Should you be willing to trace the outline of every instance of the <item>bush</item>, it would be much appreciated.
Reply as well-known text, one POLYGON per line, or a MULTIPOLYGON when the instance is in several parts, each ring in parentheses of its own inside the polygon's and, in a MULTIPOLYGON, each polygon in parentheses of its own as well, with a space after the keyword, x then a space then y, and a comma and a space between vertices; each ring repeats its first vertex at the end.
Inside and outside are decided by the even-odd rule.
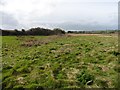
POLYGON ((117 56, 120 55, 120 53, 117 51, 112 51, 108 53, 115 55, 113 56, 117 56))
POLYGON ((83 85, 81 86, 88 84, 86 85, 91 85, 92 84, 94 80, 94 76, 88 73, 88 71, 84 70, 82 70, 77 76, 77 80, 78 80, 80 85, 83 85))
POLYGON ((120 73, 120 66, 118 65, 116 66, 114 66, 114 70, 118 73, 120 73))

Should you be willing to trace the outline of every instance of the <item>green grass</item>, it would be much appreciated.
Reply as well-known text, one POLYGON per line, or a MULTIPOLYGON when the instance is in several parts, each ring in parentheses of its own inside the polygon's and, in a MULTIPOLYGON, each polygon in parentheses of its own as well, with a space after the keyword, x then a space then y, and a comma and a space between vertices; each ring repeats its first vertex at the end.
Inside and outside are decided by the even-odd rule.
POLYGON ((83 87, 88 88, 112 88, 116 86, 116 82, 117 74, 120 70, 116 67, 118 60, 118 55, 120 54, 118 51, 118 38, 115 36, 106 37, 102 36, 48 36, 23 36, 19 37, 13 36, 3 36, 2 39, 2 58, 3 74, 2 79, 3 83, 2 84, 4 89, 7 88, 61 88, 69 88, 74 87, 79 88, 83 87))

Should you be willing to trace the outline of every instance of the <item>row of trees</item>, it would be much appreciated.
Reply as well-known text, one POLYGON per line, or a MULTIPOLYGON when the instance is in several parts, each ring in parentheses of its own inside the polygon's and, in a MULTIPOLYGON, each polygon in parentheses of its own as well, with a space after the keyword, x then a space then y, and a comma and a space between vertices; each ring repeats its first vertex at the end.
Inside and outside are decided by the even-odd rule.
POLYGON ((104 31, 100 30, 102 31, 98 30, 100 31, 68 31, 67 33, 82 34, 109 34, 118 33, 120 31, 118 30, 108 30, 104 31))
MULTIPOLYGON (((16 29, 14 30, 0 30, 0 35, 4 36, 8 36, 19 35, 17 36, 22 35, 42 35, 46 36, 51 35, 65 34, 65 31, 59 28, 56 28, 52 30, 51 29, 47 29, 38 27, 36 28, 32 28, 28 30, 23 29, 20 31, 16 29)), ((120 30, 108 30, 104 31, 100 30, 102 31, 98 30, 100 31, 70 31, 66 32, 69 33, 73 34, 71 33, 76 34, 111 34, 120 32, 120 30)))
POLYGON ((9 36, 15 35, 19 35, 17 36, 22 35, 44 35, 45 36, 52 35, 65 34, 65 31, 61 30, 63 29, 58 28, 52 29, 54 30, 48 29, 46 29, 38 27, 36 28, 32 28, 28 30, 21 29, 23 30, 19 31, 17 29, 13 30, 2 30, 2 36, 8 36, 11 35, 9 36))

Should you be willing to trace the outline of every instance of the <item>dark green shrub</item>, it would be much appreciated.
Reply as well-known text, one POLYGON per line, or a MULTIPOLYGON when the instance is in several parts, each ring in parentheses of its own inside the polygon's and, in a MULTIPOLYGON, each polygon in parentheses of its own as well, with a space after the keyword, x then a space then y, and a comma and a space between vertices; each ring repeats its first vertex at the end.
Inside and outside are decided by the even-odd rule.
POLYGON ((120 55, 120 53, 117 51, 112 51, 108 53, 115 55, 116 56, 120 55))
POLYGON ((85 52, 89 52, 91 49, 90 48, 86 48, 85 51, 85 52))
POLYGON ((119 73, 120 73, 120 65, 119 67, 118 65, 114 67, 114 70, 119 73))
POLYGON ((56 64, 53 69, 53 72, 54 78, 57 78, 58 75, 62 69, 62 66, 58 64, 56 64))
POLYGON ((50 48, 50 50, 56 50, 56 48, 50 48))
POLYGON ((86 85, 87 84, 88 85, 92 84, 94 80, 94 76, 88 73, 88 71, 84 70, 82 70, 77 76, 77 80, 78 80, 80 85, 86 85))

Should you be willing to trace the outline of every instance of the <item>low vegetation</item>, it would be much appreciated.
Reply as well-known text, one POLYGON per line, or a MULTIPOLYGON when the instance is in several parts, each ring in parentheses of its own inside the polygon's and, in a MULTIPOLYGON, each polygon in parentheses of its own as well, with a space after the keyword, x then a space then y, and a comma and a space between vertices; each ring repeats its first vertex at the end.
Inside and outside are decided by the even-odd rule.
POLYGON ((116 66, 118 62, 118 57, 120 54, 118 51, 118 37, 114 35, 115 36, 102 36, 104 35, 94 36, 90 35, 84 36, 61 35, 57 35, 55 36, 2 36, 3 40, 2 46, 2 54, 3 74, 2 81, 3 89, 10 88, 20 88, 18 89, 27 88, 31 88, 36 89, 34 88, 45 89, 50 88, 54 89, 59 88, 92 88, 113 88, 118 86, 117 81, 119 71, 120 73, 119 66, 116 66))

